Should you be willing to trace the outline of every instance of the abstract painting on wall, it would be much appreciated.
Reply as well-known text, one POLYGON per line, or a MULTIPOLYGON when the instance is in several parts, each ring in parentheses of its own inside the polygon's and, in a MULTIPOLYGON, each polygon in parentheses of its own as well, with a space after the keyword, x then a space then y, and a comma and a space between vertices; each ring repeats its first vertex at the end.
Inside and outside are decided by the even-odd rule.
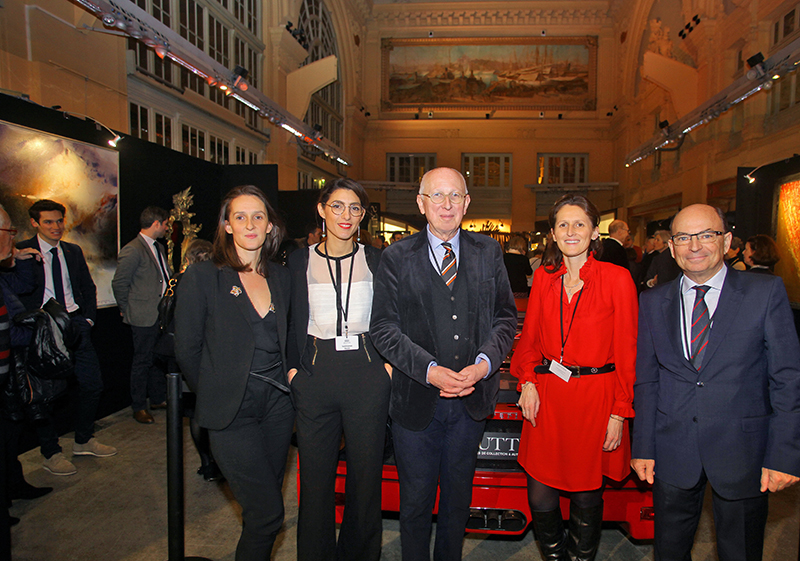
POLYGON ((387 111, 474 110, 564 110, 591 111, 596 109, 597 57, 597 36, 575 37, 452 38, 416 38, 406 39, 386 38, 382 40, 382 108, 387 111))
POLYGON ((776 239, 780 252, 781 260, 776 264, 775 271, 784 281, 790 301, 795 304, 800 304, 800 181, 791 181, 780 185, 778 195, 778 209, 776 239))
POLYGON ((115 272, 118 246, 118 152, 1 121, 0 122, 0 200, 18 231, 16 242, 32 237, 37 234, 28 215, 28 208, 39 199, 53 199, 66 207, 64 240, 79 245, 82 249, 98 291, 97 298, 98 306, 113 306, 115 302, 111 289, 111 281, 115 272))

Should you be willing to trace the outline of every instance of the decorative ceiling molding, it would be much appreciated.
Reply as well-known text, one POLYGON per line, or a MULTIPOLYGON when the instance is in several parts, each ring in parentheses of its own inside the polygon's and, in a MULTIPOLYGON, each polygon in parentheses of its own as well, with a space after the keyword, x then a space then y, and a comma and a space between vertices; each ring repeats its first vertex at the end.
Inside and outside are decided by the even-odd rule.
POLYGON ((552 4, 548 3, 523 8, 509 4, 497 6, 483 4, 461 4, 457 7, 439 4, 418 9, 412 4, 374 5, 372 12, 373 17, 380 27, 418 27, 429 28, 457 26, 539 26, 568 25, 600 26, 613 25, 606 2, 552 4))

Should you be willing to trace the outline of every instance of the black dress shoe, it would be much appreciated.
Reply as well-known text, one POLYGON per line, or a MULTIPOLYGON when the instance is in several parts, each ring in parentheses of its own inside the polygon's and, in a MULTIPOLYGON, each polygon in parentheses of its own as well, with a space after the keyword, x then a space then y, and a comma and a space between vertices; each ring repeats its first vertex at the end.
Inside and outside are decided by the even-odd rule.
POLYGON ((22 486, 9 490, 9 500, 17 500, 19 499, 28 500, 36 499, 46 495, 54 490, 52 487, 36 487, 25 482, 22 486))
POLYGON ((154 418, 148 411, 144 410, 138 410, 133 413, 134 419, 138 422, 144 424, 151 424, 155 422, 154 418))
POLYGON ((216 463, 213 462, 209 464, 201 466, 196 473, 203 475, 205 481, 211 482, 216 481, 220 481, 224 479, 224 477, 216 463))

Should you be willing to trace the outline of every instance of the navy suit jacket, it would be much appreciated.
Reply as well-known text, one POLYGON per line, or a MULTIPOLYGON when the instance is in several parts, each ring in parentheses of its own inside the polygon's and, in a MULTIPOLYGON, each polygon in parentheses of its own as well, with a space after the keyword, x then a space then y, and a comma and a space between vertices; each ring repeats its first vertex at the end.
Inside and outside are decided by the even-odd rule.
POLYGON ((762 467, 800 476, 800 347, 785 289, 779 277, 746 274, 729 268, 720 296, 702 365, 699 373, 685 357, 682 346, 680 278, 641 294, 634 405, 636 416, 633 427, 633 458, 655 459, 655 475, 662 481, 683 489, 694 487, 704 470, 714 490, 726 499, 733 500, 758 496, 762 467))
MULTIPOLYGON (((250 317, 250 303, 237 272, 228 267, 218 268, 211 260, 192 265, 184 273, 178 288, 175 315, 175 355, 189 386, 197 395, 196 418, 202 427, 217 430, 225 429, 233 421, 243 401, 255 348, 255 342, 250 317)), ((283 368, 280 381, 288 388, 286 350, 287 345, 290 292, 290 277, 287 270, 279 264, 270 262, 268 280, 277 319, 278 338, 281 350, 283 368)))
MULTIPOLYGON (((96 287, 81 249, 78 245, 69 243, 62 240, 60 245, 64 254, 74 299, 84 317, 96 323, 97 302, 96 287)), ((35 261, 34 267, 35 289, 31 292, 19 295, 21 301, 28 311, 36 310, 42 307, 45 285, 44 265, 42 261, 35 261)), ((16 245, 18 249, 33 248, 41 251, 37 235, 16 245)))
MULTIPOLYGON (((393 367, 390 415, 393 421, 410 430, 423 430, 433 418, 440 390, 425 381, 429 362, 437 360, 436 320, 433 316, 433 306, 427 231, 423 231, 385 248, 375 279, 370 333, 374 346, 393 367)), ((464 398, 467 411, 474 420, 483 420, 494 411, 499 385, 499 377, 494 375, 510 350, 517 328, 517 314, 503 259, 501 246, 490 237, 461 230, 458 269, 459 278, 463 274, 469 284, 467 292, 470 335, 469 364, 482 352, 490 359, 493 370, 489 377, 477 383, 474 392, 464 398)))

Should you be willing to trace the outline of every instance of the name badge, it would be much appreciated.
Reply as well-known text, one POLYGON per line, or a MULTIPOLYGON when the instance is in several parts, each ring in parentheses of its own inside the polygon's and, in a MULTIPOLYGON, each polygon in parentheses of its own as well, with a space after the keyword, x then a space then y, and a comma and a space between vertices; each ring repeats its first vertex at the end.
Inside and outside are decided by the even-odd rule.
POLYGON ((572 376, 572 372, 567 368, 559 362, 552 360, 549 366, 549 371, 557 376, 566 382, 568 382, 572 376))
POLYGON ((356 334, 352 336, 337 336, 335 339, 335 345, 336 351, 349 351, 358 350, 359 346, 359 338, 356 334))

